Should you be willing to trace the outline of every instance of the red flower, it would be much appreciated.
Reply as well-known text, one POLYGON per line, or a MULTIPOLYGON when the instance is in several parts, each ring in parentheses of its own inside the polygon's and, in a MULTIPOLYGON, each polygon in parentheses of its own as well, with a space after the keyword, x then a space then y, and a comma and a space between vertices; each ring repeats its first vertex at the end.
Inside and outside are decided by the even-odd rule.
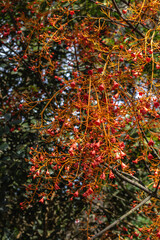
POLYGON ((93 70, 88 70, 88 74, 90 75, 93 75, 93 70))
POLYGON ((128 166, 122 162, 121 164, 121 168, 124 169, 128 166))
POLYGON ((23 59, 27 59, 27 55, 25 55, 24 54, 23 59))
POLYGON ((151 160, 154 158, 152 154, 150 152, 148 155, 148 159, 151 160))
POLYGON ((158 64, 156 64, 156 68, 159 69, 160 69, 160 65, 158 64))
POLYGON ((138 159, 134 160, 132 162, 136 164, 138 164, 138 159))
POLYGON ((42 197, 39 201, 40 203, 44 203, 44 198, 42 197))
POLYGON ((122 10, 123 14, 126 14, 127 12, 127 10, 122 10))
POLYGON ((109 177, 110 179, 114 179, 115 177, 112 171, 110 169, 109 177))
POLYGON ((72 10, 68 13, 72 16, 75 14, 74 10, 72 10))
POLYGON ((73 185, 72 181, 71 183, 70 181, 68 184, 69 187, 72 187, 73 185))
POLYGON ((149 146, 153 146, 155 144, 153 140, 151 139, 148 143, 149 146))
POLYGON ((70 83, 72 84, 70 84, 72 88, 74 88, 76 84, 75 84, 74 80, 73 82, 70 83))
POLYGON ((123 231, 127 231, 129 230, 125 227, 123 227, 123 231))
POLYGON ((48 176, 50 175, 50 174, 48 170, 46 172, 47 177, 48 176))
POLYGON ((146 62, 149 62, 147 63, 151 62, 151 58, 147 57, 146 58, 146 62))
POLYGON ((79 195, 78 191, 77 190, 74 194, 73 193, 74 197, 78 197, 79 195))
POLYGON ((117 88, 118 88, 119 84, 115 81, 114 80, 113 86, 112 90, 113 88, 113 90, 117 88))
POLYGON ((95 121, 95 124, 98 126, 100 126, 101 122, 101 120, 99 119, 95 121))
POLYGON ((105 180, 105 173, 103 172, 100 176, 101 179, 104 180, 105 180))
POLYGON ((93 192, 92 188, 90 187, 87 192, 88 192, 88 195, 91 195, 93 192))
POLYGON ((160 240, 160 229, 156 235, 160 240))
POLYGON ((104 68, 98 68, 98 72, 101 73, 102 73, 103 69, 104 68))
POLYGON ((102 83, 99 87, 99 90, 102 91, 104 90, 104 85, 102 83))
POLYGON ((160 102, 154 102, 154 107, 157 108, 158 108, 160 104, 158 103, 160 102))
POLYGON ((60 188, 57 183, 56 185, 55 183, 55 190, 59 190, 60 188))

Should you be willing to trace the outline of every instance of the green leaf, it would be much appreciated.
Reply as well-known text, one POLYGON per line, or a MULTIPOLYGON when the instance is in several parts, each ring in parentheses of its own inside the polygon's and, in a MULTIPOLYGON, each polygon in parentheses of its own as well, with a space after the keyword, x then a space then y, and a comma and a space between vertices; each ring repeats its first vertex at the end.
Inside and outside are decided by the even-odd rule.
POLYGON ((17 125, 21 123, 21 120, 16 120, 12 121, 13 126, 14 125, 17 125))
POLYGON ((2 150, 2 151, 7 149, 9 146, 6 142, 0 145, 0 150, 2 150))
POLYGON ((42 236, 43 232, 43 230, 39 229, 37 230, 40 236, 42 236))
POLYGON ((8 121, 11 119, 11 113, 6 113, 4 116, 5 120, 8 121))
POLYGON ((2 132, 8 134, 10 132, 10 128, 7 126, 4 127, 4 132, 2 132))
POLYGON ((125 44, 129 39, 130 38, 126 38, 124 41, 125 44))

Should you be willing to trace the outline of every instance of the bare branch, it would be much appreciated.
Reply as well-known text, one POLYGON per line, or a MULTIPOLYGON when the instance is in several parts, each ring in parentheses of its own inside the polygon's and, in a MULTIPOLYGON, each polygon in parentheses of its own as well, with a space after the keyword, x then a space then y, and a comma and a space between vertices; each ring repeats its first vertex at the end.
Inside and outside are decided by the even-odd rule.
POLYGON ((116 225, 120 223, 122 220, 130 215, 143 205, 148 201, 150 200, 151 196, 147 196, 146 198, 135 207, 133 208, 122 216, 117 220, 108 226, 98 233, 94 235, 91 239, 92 240, 97 239, 95 238, 99 237, 107 231, 112 228, 116 225))
POLYGON ((117 171, 118 170, 112 169, 113 173, 123 180, 126 181, 131 184, 139 188, 149 194, 152 194, 152 192, 142 185, 135 181, 130 179, 125 176, 124 176, 117 171))

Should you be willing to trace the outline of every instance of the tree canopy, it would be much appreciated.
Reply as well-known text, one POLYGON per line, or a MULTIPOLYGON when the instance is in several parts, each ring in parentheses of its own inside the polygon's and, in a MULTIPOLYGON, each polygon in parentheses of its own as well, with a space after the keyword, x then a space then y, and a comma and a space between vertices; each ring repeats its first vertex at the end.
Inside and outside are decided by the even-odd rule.
POLYGON ((160 239, 159 196, 160 182, 159 178, 160 174, 159 162, 160 158, 160 101, 160 76, 159 18, 160 10, 160 2, 153 0, 138 1, 114 0, 105 1, 57 0, 13 1, 5 0, 0 3, 0 60, 1 96, 0 120, 1 128, 0 133, 1 175, 1 210, 3 217, 1 221, 2 229, 0 233, 3 239, 67 239, 160 239), (20 225, 15 227, 15 221, 20 225))

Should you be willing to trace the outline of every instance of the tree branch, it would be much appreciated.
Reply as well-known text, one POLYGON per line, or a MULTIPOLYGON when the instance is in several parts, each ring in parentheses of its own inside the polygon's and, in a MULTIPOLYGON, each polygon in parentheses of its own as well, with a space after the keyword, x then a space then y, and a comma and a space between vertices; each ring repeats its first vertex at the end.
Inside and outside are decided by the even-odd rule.
POLYGON ((120 223, 122 220, 130 215, 143 205, 148 201, 150 200, 151 196, 147 196, 146 198, 135 207, 133 208, 129 211, 123 215, 117 220, 108 226, 98 233, 94 235, 91 239, 92 240, 97 239, 95 238, 99 237, 107 231, 112 228, 116 225, 120 223))
MULTIPOLYGON (((155 191, 153 192, 148 189, 144 186, 135 181, 130 179, 125 176, 124 176, 120 173, 119 172, 119 171, 110 166, 108 166, 113 172, 113 173, 119 177, 121 179, 137 187, 147 193, 151 196, 155 198, 160 200, 160 197, 157 196, 157 191, 155 191)), ((159 183, 160 185, 160 180, 159 183)))
POLYGON ((125 176, 124 176, 117 171, 118 170, 112 169, 113 173, 123 180, 139 188, 149 194, 152 194, 152 192, 142 185, 135 181, 130 179, 125 176))
POLYGON ((143 33, 142 33, 136 28, 125 18, 124 17, 121 12, 116 2, 114 1, 116 0, 112 0, 112 2, 116 10, 119 15, 129 26, 130 27, 135 31, 143 38, 145 37, 143 33))

